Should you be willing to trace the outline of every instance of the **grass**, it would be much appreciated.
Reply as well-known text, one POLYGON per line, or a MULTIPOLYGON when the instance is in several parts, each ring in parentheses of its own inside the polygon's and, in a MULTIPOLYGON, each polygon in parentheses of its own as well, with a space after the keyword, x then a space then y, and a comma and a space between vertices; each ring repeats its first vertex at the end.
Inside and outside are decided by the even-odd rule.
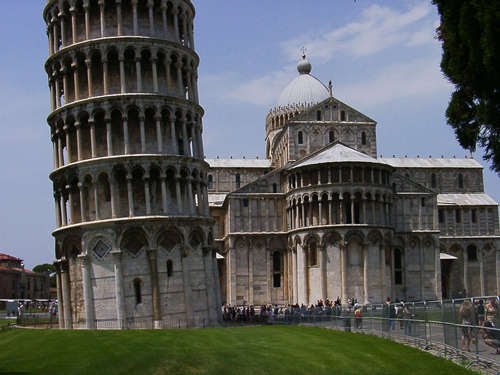
POLYGON ((74 331, 14 329, 0 332, 0 374, 12 373, 23 374, 129 374, 281 374, 401 374, 402 370, 412 374, 472 374, 468 370, 423 352, 372 336, 351 334, 318 328, 290 326, 260 326, 256 327, 155 331, 74 331))

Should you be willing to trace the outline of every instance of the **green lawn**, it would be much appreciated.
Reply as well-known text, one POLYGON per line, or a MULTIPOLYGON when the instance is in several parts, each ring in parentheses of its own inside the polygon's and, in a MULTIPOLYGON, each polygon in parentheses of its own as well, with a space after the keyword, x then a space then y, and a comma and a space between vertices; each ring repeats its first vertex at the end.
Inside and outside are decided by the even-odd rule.
POLYGON ((372 336, 352 334, 317 328, 290 326, 261 326, 255 327, 153 331, 74 331, 14 329, 0 332, 0 374, 106 374, 219 374, 371 374, 472 374, 467 370, 423 352, 372 336))

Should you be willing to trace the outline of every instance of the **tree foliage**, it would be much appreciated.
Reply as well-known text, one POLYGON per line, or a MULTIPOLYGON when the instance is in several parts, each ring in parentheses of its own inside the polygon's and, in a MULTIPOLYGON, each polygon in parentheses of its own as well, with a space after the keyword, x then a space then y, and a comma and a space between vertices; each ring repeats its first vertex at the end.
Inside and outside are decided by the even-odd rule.
POLYGON ((500 66, 500 1, 494 0, 433 0, 441 16, 441 24, 437 30, 438 38, 442 41, 443 53, 441 64, 442 71, 455 86, 446 114, 448 123, 453 127, 457 138, 462 147, 474 151, 478 144, 485 149, 484 159, 490 162, 492 169, 500 174, 500 74, 499 70, 500 66))
POLYGON ((33 269, 33 272, 40 273, 44 273, 48 275, 55 272, 56 270, 54 265, 45 263, 45 264, 36 265, 33 269))
POLYGON ((33 269, 34 272, 38 273, 42 273, 46 274, 51 277, 50 278, 50 287, 56 287, 56 278, 54 274, 56 271, 55 266, 52 264, 45 263, 45 264, 36 265, 33 269))

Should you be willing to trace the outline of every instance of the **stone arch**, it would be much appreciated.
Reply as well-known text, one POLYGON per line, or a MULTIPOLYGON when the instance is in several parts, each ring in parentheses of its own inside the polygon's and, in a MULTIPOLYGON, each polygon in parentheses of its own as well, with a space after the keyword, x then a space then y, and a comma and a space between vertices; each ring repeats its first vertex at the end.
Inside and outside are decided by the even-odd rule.
POLYGON ((68 259, 75 259, 78 255, 82 253, 82 248, 81 237, 80 237, 76 235, 70 235, 66 237, 65 237, 62 242, 62 255, 63 255, 68 259))
POLYGON ((336 245, 342 241, 342 236, 339 232, 335 231, 328 231, 323 235, 322 244, 321 242, 322 247, 326 247, 330 244, 336 245))
POLYGON ((194 249, 205 244, 205 237, 203 231, 200 227, 196 227, 190 232, 188 241, 190 246, 194 249))
POLYGON ((138 256, 141 251, 149 248, 149 242, 146 234, 143 229, 136 227, 126 230, 121 236, 120 242, 120 249, 124 250, 131 254, 134 257, 138 256))
POLYGON ((168 227, 160 230, 156 237, 156 244, 159 249, 162 249, 168 252, 172 251, 177 245, 184 245, 184 237, 182 233, 178 228, 174 227, 168 227))
POLYGON ((364 243, 365 241, 365 237, 364 233, 360 230, 349 230, 345 235, 344 237, 345 241, 349 243, 350 242, 354 240, 359 242, 360 243, 364 243))
POLYGON ((372 243, 373 244, 382 243, 383 241, 383 236, 381 232, 377 230, 372 230, 368 233, 367 237, 368 241, 372 243))

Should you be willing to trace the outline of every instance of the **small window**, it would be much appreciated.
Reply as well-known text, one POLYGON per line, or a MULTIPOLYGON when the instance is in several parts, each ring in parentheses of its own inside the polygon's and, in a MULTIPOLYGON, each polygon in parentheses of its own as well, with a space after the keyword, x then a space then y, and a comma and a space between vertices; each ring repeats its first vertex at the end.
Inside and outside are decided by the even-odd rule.
POLYGON ((248 199, 243 199, 243 207, 248 207, 249 203, 248 199))
POLYGON ((476 261, 478 260, 477 253, 477 248, 473 245, 469 245, 467 248, 467 257, 468 261, 476 261))
POLYGON ((477 213, 476 209, 472 209, 471 212, 471 222, 473 223, 477 223, 477 213))
POLYGON ((303 144, 303 133, 304 132, 300 131, 298 133, 298 144, 303 144))
POLYGON ((455 212, 455 218, 456 223, 461 223, 461 211, 460 209, 456 209, 455 212))
POLYGON ((399 249, 395 249, 394 254, 394 277, 395 275, 394 281, 396 285, 402 285, 403 283, 403 260, 402 251, 399 249))
POLYGON ((141 280, 139 279, 134 279, 133 285, 134 283, 134 289, 136 305, 141 304, 142 302, 141 284, 141 280))
POLYGON ((396 183, 393 183, 392 186, 392 192, 395 194, 397 191, 397 187, 396 183))
POLYGON ((273 254, 273 287, 276 288, 280 288, 281 286, 281 255, 279 251, 274 251, 273 254))
POLYGON ((438 215, 439 223, 444 223, 444 211, 440 209, 439 211, 438 209, 438 215))
POLYGON ((273 193, 277 193, 277 184, 275 183, 273 183, 272 187, 273 185, 273 193))
POLYGON ((366 145, 367 144, 366 133, 364 132, 363 131, 361 137, 362 141, 362 145, 366 145))
POLYGON ((167 263, 167 277, 171 277, 173 274, 173 264, 172 260, 168 260, 167 263))
POLYGON ((425 207, 425 198, 421 198, 421 207, 425 207))
POLYGON ((331 143, 335 141, 335 136, 334 131, 329 131, 329 143, 331 143))
POLYGON ((346 121, 346 115, 345 111, 342 110, 340 113, 340 120, 342 121, 346 121))
POLYGON ((458 176, 458 185, 459 189, 463 189, 464 187, 464 182, 462 173, 461 172, 458 176))
POLYGON ((239 173, 235 175, 235 179, 236 189, 239 189, 241 185, 241 177, 239 173))
POLYGON ((208 189, 213 189, 213 175, 209 174, 208 177, 208 189))
POLYGON ((317 121, 321 121, 322 119, 322 112, 318 110, 316 113, 316 119, 317 121))
POLYGON ((432 188, 436 188, 437 186, 437 180, 436 175, 437 174, 433 173, 431 175, 431 186, 432 188))

